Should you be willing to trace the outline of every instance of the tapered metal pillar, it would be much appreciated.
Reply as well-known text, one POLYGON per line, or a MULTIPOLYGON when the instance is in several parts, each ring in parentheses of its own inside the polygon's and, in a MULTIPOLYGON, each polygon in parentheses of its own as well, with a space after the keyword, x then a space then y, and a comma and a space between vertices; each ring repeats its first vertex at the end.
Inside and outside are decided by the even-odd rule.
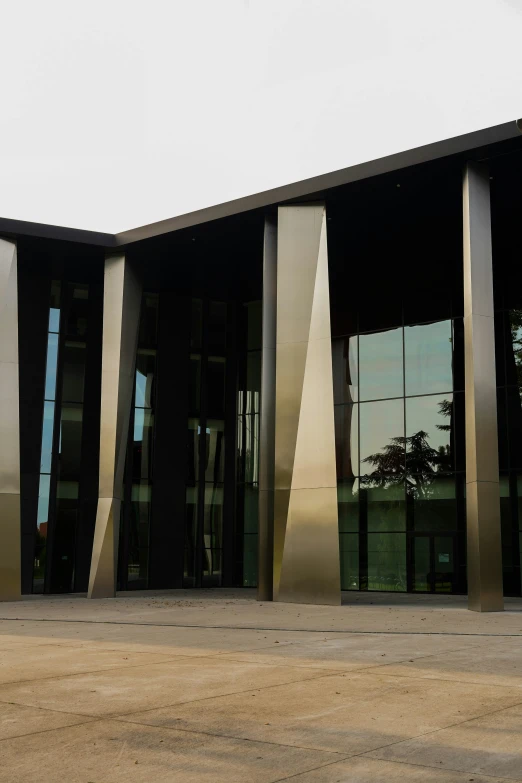
POLYGON ((492 253, 489 171, 486 164, 469 162, 464 173, 463 194, 465 381, 467 548, 468 608, 475 611, 501 611, 503 607, 502 563, 498 453, 494 323, 492 253))
POLYGON ((15 243, 0 238, 0 530, 1 534, 0 557, 0 600, 18 600, 21 595, 21 538, 20 515, 20 461, 19 438, 19 369, 18 346, 17 248, 15 243))
POLYGON ((141 284, 123 254, 107 256, 105 262, 103 320, 100 440, 99 494, 88 593, 91 598, 114 597, 116 589, 119 526, 123 486, 123 480, 132 398, 141 298, 141 284))
POLYGON ((275 441, 276 348, 277 265, 277 217, 273 216, 266 216, 264 234, 263 282, 261 399, 260 422, 259 487, 259 505, 258 600, 273 600, 274 496, 275 441))
POLYGON ((281 206, 278 211, 277 260, 276 408, 275 421, 274 564, 274 600, 322 604, 340 604, 340 579, 331 346, 326 219, 324 204, 281 206))

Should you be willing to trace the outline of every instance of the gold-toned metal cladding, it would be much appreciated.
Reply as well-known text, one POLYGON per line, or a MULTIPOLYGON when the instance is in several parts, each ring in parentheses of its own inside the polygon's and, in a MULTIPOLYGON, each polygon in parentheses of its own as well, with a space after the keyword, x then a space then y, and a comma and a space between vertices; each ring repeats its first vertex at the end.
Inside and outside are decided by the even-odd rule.
POLYGON ((469 161, 464 174, 463 193, 464 292, 465 392, 467 542, 468 608, 477 611, 503 611, 502 558, 500 512, 494 324, 492 249, 489 172, 487 165, 469 161))
POLYGON ((103 320, 100 449, 99 492, 88 594, 90 598, 111 597, 115 595, 116 583, 119 525, 126 451, 131 408, 141 299, 141 284, 123 254, 107 256, 105 262, 103 320))
POLYGON ((277 256, 277 308, 274 539, 274 600, 324 604, 340 604, 340 581, 332 371, 326 221, 324 204, 281 206, 278 212, 277 256))
POLYGON ((257 592, 258 600, 273 600, 274 504, 275 438, 276 344, 277 267, 277 220, 275 215, 265 217, 263 273, 262 352, 259 473, 259 505, 258 588, 257 592))
POLYGON ((0 557, 0 600, 18 600, 21 595, 21 537, 20 514, 20 463, 19 440, 19 381, 18 326, 17 259, 17 251, 16 242, 0 239, 0 530, 1 534, 0 557))

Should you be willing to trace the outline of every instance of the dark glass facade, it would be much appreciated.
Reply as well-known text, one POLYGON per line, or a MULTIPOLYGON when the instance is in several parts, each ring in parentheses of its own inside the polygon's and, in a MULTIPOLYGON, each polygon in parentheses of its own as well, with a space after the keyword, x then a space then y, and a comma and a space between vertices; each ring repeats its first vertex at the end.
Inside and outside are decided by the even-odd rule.
MULTIPOLYGON (((462 161, 449 158, 329 190, 324 196, 327 215, 341 582, 342 590, 466 593, 466 475, 464 429, 464 373, 462 227, 462 161)), ((122 590, 257 585, 260 408, 262 337, 262 264, 264 213, 252 212, 130 245, 126 252, 144 280, 119 536, 118 587, 122 590)), ((19 241, 20 392, 22 547, 23 592, 86 592, 88 582, 98 491, 104 251, 86 245, 27 238, 19 241)), ((491 172, 500 481, 505 594, 521 595, 522 516, 522 271, 518 259, 522 198, 518 157, 509 155, 492 160, 491 172)))
POLYGON ((335 339, 332 344, 342 589, 429 592, 458 592, 463 590, 461 564, 464 558, 465 509, 464 504, 464 407, 458 372, 452 371, 463 359, 461 319, 397 327, 393 329, 335 339))

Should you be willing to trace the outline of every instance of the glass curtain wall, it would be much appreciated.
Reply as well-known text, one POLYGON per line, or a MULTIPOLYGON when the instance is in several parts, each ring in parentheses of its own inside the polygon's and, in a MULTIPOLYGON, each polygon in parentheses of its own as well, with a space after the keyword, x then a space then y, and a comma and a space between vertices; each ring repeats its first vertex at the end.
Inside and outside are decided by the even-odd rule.
POLYGON ((342 590, 458 592, 463 591, 461 562, 464 556, 464 410, 462 366, 462 319, 448 319, 429 323, 407 324, 376 332, 364 332, 332 340, 342 590))
POLYGON ((154 430, 157 367, 158 313, 158 294, 145 293, 142 298, 135 374, 134 401, 129 430, 129 440, 125 476, 124 501, 122 508, 122 516, 120 548, 120 589, 144 589, 148 588, 149 568, 149 546, 153 476, 154 430))
POLYGON ((227 331, 227 303, 195 299, 191 303, 191 321, 186 496, 186 515, 183 582, 185 586, 219 586, 222 582, 223 535, 223 508, 225 473, 225 398, 227 331))
POLYGON ((83 412, 89 313, 89 285, 53 282, 51 289, 42 435, 40 478, 33 580, 33 592, 69 592, 73 590, 75 573, 76 541, 78 533, 83 424, 83 412))
POLYGON ((495 305, 496 368, 500 491, 504 594, 521 596, 522 522, 522 271, 519 258, 522 233, 520 218, 522 207, 522 192, 520 186, 522 171, 522 160, 519 154, 499 156, 490 163, 491 185, 494 297, 495 305))
POLYGON ((501 509, 504 591, 508 595, 521 595, 522 525, 522 309, 512 308, 504 310, 497 310, 495 314, 497 386, 497 399, 501 509))
POLYGON ((258 504, 259 482, 259 437, 260 415, 262 321, 262 302, 256 301, 245 304, 246 345, 241 356, 237 411, 237 517, 236 521, 237 543, 241 558, 242 574, 239 583, 246 587, 257 587, 258 555, 258 504))

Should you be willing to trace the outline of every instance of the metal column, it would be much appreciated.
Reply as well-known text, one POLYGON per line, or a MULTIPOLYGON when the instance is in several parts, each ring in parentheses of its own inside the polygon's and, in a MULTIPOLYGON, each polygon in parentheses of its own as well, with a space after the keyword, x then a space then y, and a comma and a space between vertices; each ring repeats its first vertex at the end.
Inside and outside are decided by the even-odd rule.
POLYGON ((306 204, 280 207, 278 213, 277 258, 276 410, 275 417, 274 565, 274 600, 321 604, 340 604, 340 579, 331 343, 326 217, 324 204, 306 204))
POLYGON ((468 606, 473 611, 503 611, 502 559, 500 513, 496 388, 490 194, 488 166, 481 163, 469 162, 464 173, 463 192, 465 395, 466 453, 467 541, 468 606))
POLYGON ((18 337, 17 247, 15 243, 0 238, 0 523, 2 535, 2 544, 0 548, 0 600, 18 600, 21 596, 21 535, 20 512, 20 457, 19 434, 19 372, 18 337))
POLYGON ((259 477, 259 509, 258 600, 273 600, 274 513, 275 427, 276 358, 277 263, 277 219, 275 215, 265 217, 264 240, 263 279, 262 335, 262 362, 261 385, 259 477))
POLYGON ((99 492, 88 593, 89 598, 114 597, 116 588, 119 525, 127 442, 132 399, 141 299, 141 284, 123 254, 107 256, 105 262, 104 285, 101 399, 99 492))

